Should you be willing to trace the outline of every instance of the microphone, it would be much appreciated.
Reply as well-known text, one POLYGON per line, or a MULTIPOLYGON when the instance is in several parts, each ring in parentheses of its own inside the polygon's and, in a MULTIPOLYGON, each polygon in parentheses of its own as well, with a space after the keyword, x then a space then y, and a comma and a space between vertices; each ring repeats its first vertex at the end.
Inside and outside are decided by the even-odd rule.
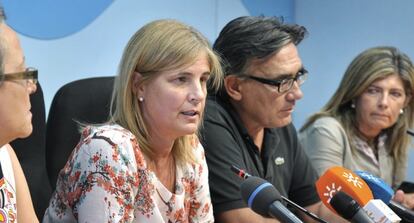
POLYGON ((362 206, 366 205, 369 201, 373 199, 373 196, 371 191, 367 184, 354 173, 350 170, 342 167, 337 166, 328 169, 316 182, 316 186, 318 194, 322 202, 330 209, 334 212, 336 212, 331 205, 330 202, 335 193, 339 191, 343 191, 354 199, 362 206))
MULTIPOLYGON (((324 204, 329 203, 330 199, 337 191, 343 191, 357 201, 374 221, 379 222, 387 222, 392 223, 399 222, 401 219, 379 199, 373 200, 373 195, 371 190, 367 183, 355 173, 350 170, 346 169, 342 167, 334 167, 327 170, 318 180, 316 184, 319 196, 324 204), (332 185, 336 186, 334 190, 328 186, 332 185)), ((327 207, 332 208, 330 205, 327 207)))
POLYGON ((354 199, 344 192, 342 191, 337 191, 332 197, 330 201, 330 203, 333 209, 335 209, 338 214, 352 223, 375 223, 361 207, 354 199))
POLYGON ((414 130, 407 129, 407 134, 408 134, 412 136, 414 136, 414 130))
POLYGON ((388 207, 382 200, 378 199, 375 199, 368 202, 368 204, 364 206, 364 209, 372 219, 376 222, 398 223, 401 221, 401 218, 388 207))
POLYGON ((402 218, 402 222, 414 223, 414 211, 410 210, 399 203, 395 201, 391 200, 394 193, 391 187, 380 178, 370 173, 363 171, 355 171, 361 178, 365 180, 365 181, 372 190, 374 198, 383 200, 382 201, 386 204, 394 211, 396 215, 402 218))
MULTIPOLYGON (((320 218, 315 214, 302 207, 285 197, 281 195, 280 196, 284 201, 298 210, 304 213, 308 216, 320 223, 328 223, 328 222, 320 218)), ((244 170, 237 167, 238 166, 232 165, 230 169, 241 178, 243 179, 247 179, 247 178, 252 176, 244 170)), ((276 188, 273 189, 277 190, 276 188)), ((278 191, 277 192, 280 194, 278 191)))
POLYGON ((391 200, 390 199, 390 203, 388 205, 398 216, 402 218, 402 223, 414 223, 414 211, 407 208, 401 204, 395 201, 391 200))
POLYGON ((245 180, 246 179, 249 177, 251 177, 251 175, 246 172, 244 171, 246 170, 241 169, 234 165, 233 164, 230 168, 231 170, 241 178, 245 180))
POLYGON ((381 199, 384 203, 388 204, 394 194, 394 192, 392 188, 386 183, 381 178, 377 177, 370 173, 365 171, 355 171, 355 173, 365 181, 371 190, 373 194, 374 199, 381 199))
POLYGON ((281 198, 280 194, 273 185, 266 181, 258 177, 250 176, 241 184, 241 194, 243 199, 252 210, 261 215, 266 216, 270 216, 275 218, 282 222, 291 223, 304 223, 291 212, 280 202, 281 198))

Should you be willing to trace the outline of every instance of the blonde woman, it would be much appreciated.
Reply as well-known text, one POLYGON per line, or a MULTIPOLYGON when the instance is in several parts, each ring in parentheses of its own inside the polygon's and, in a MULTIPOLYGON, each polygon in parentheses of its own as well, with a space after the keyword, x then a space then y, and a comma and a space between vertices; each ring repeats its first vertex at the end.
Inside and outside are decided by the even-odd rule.
MULTIPOLYGON (((332 166, 343 166, 349 169, 367 171, 382 178, 395 189, 404 180, 407 167, 407 151, 410 138, 406 133, 407 129, 412 128, 414 121, 414 101, 412 97, 414 90, 414 67, 409 57, 394 47, 374 47, 366 50, 357 56, 350 64, 336 92, 322 110, 310 117, 306 124, 302 127, 300 135, 301 143, 306 149, 317 170, 320 174, 332 166)), ((414 207, 414 198, 412 194, 404 194, 398 190, 396 198, 412 208, 414 207)))
POLYGON ((204 156, 204 151, 196 135, 201 122, 207 92, 206 85, 210 78, 213 85, 218 85, 222 74, 218 57, 211 49, 207 40, 193 28, 173 20, 157 20, 146 25, 133 35, 126 47, 119 66, 119 73, 116 79, 112 101, 114 105, 109 122, 105 125, 85 128, 81 139, 58 178, 56 189, 43 222, 214 222, 208 184, 208 172, 204 156))

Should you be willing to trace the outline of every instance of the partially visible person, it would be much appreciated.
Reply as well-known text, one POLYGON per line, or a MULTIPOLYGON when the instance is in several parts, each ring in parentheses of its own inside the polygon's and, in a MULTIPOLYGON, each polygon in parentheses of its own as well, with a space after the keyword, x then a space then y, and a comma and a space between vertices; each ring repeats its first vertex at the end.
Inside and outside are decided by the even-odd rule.
MULTIPOLYGON (((365 170, 383 179, 396 190, 405 177, 407 169, 407 155, 410 136, 406 133, 407 129, 412 128, 414 120, 414 101, 412 97, 414 90, 414 67, 409 57, 394 47, 381 46, 365 50, 354 59, 348 67, 338 88, 327 104, 323 107, 321 111, 311 116, 300 131, 300 140, 320 175, 331 166, 341 166, 353 170, 365 170)), ((395 199, 412 208, 414 207, 414 195, 397 191, 395 199)))
MULTIPOLYGON (((250 210, 241 197, 240 188, 242 181, 229 168, 234 165, 245 170, 251 174, 265 179, 274 185, 281 194, 329 221, 338 223, 345 220, 338 218, 326 208, 320 201, 314 184, 318 176, 298 141, 296 130, 291 123, 292 119, 291 115, 295 107, 296 102, 303 96, 300 86, 306 80, 307 72, 302 63, 296 46, 305 37, 306 29, 302 26, 284 24, 274 17, 261 17, 248 16, 237 18, 228 23, 223 29, 214 44, 214 49, 222 55, 225 78, 219 93, 208 97, 206 108, 205 120, 201 133, 202 143, 206 150, 206 155, 210 176, 209 180, 216 222, 276 222, 276 220, 264 217, 250 210)), ((308 223, 314 221, 302 213, 297 214, 308 223)))
POLYGON ((23 52, 17 35, 4 21, 4 11, 0 7, 0 202, 0 218, 2 222, 38 222, 34 209, 29 190, 24 174, 16 155, 9 143, 15 139, 28 137, 32 132, 32 115, 29 108, 31 108, 29 95, 36 92, 37 70, 26 68, 23 52))
POLYGON ((205 37, 193 28, 174 20, 157 20, 144 26, 133 35, 125 49, 119 67, 119 72, 115 82, 110 121, 102 125, 86 127, 80 140, 58 177, 56 189, 44 218, 43 222, 208 222, 214 222, 208 182, 208 172, 203 149, 196 134, 201 123, 207 91, 206 83, 210 78, 214 86, 219 85, 222 72, 218 56, 214 53, 205 37))

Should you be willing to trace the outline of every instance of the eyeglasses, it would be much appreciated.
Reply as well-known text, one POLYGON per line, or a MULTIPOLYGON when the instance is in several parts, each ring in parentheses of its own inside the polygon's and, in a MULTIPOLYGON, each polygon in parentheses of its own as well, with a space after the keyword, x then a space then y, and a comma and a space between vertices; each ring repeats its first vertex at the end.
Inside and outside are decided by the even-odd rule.
POLYGON ((4 81, 11 81, 22 80, 26 80, 26 84, 32 83, 33 84, 37 84, 38 78, 38 70, 34 68, 30 67, 28 68, 26 68, 25 71, 21 72, 12 73, 8 74, 0 74, 0 86, 3 82, 4 81))
POLYGON ((243 77, 251 79, 259 82, 265 84, 277 87, 279 93, 284 93, 288 91, 292 88, 295 81, 296 81, 299 86, 303 84, 306 81, 308 72, 305 68, 300 69, 295 76, 296 77, 292 77, 274 80, 275 79, 268 79, 254 76, 245 74, 238 75, 241 77, 243 77))

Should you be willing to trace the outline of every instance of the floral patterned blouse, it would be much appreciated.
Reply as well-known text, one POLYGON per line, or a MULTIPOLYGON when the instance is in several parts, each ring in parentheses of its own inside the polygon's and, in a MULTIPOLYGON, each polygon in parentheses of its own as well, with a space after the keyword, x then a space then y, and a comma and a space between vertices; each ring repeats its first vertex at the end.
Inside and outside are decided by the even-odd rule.
POLYGON ((172 193, 158 180, 154 172, 148 169, 146 161, 134 135, 118 125, 106 125, 98 127, 88 127, 83 131, 81 141, 75 148, 65 166, 59 174, 56 188, 44 217, 43 222, 169 222, 214 222, 213 213, 208 184, 208 171, 204 155, 204 150, 199 142, 195 143, 194 154, 199 163, 190 163, 176 167, 176 192, 172 193))
POLYGON ((0 147, 0 189, 0 223, 6 222, 9 223, 17 223, 17 209, 16 196, 16 192, 15 188, 16 188, 14 175, 11 158, 7 149, 11 145, 7 145, 0 147))

